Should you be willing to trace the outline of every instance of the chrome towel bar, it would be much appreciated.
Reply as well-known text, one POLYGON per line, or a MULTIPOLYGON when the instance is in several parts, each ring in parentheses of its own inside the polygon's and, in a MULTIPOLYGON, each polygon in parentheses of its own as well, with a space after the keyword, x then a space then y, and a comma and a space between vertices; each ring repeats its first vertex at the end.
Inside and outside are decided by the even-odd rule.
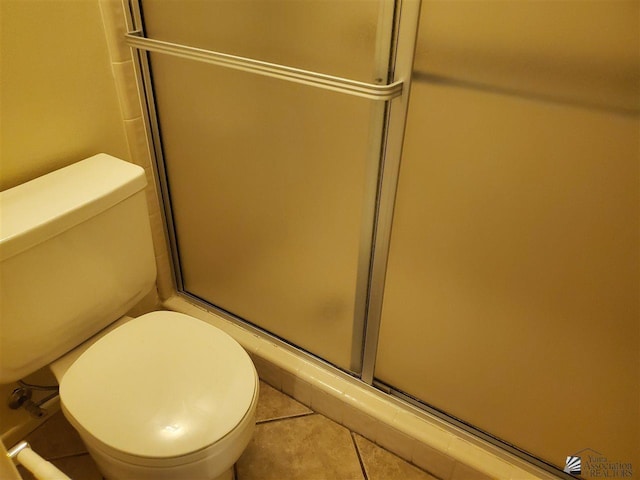
POLYGON ((374 100, 388 101, 402 94, 403 82, 399 81, 385 85, 372 84, 277 64, 173 43, 144 37, 140 30, 124 34, 127 45, 140 50, 161 53, 220 66, 293 82, 374 100))

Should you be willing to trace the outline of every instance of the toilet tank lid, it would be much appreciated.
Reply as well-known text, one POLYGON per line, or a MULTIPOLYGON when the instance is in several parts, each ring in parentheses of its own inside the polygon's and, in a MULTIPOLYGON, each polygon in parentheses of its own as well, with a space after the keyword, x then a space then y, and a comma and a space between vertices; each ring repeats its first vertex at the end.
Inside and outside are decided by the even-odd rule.
POLYGON ((7 190, 0 192, 0 262, 11 257, 75 226, 104 211, 139 191, 143 190, 146 185, 144 170, 140 167, 107 154, 101 153, 7 190))

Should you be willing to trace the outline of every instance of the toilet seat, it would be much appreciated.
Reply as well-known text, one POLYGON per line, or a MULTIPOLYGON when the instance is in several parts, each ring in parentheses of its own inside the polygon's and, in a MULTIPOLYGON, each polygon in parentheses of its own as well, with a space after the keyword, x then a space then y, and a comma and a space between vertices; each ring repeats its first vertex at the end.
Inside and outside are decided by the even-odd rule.
POLYGON ((66 416, 86 441, 106 454, 128 463, 164 466, 195 461, 206 456, 214 455, 217 448, 223 449, 237 427, 253 420, 258 388, 257 374, 249 357, 239 344, 224 332, 204 322, 180 313, 163 311, 150 313, 134 319, 104 336, 83 353, 65 373, 60 384, 61 405, 66 416))

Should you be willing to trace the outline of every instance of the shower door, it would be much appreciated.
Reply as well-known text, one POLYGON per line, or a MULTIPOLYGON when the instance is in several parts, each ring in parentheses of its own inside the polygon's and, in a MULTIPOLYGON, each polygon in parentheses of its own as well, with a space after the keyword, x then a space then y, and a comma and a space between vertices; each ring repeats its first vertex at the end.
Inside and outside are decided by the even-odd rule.
MULTIPOLYGON (((151 72, 178 259, 181 290, 347 370, 359 372, 371 241, 385 101, 357 96, 303 82, 292 83, 278 78, 160 53, 150 53, 151 72)), ((323 81, 325 74, 377 86, 387 82, 394 2, 371 0, 352 2, 319 0, 205 1, 145 0, 141 2, 145 37, 219 53, 225 62, 228 55, 248 58, 261 69, 276 64, 303 70, 323 81)))
POLYGON ((583 456, 582 478, 637 477, 640 466, 640 251, 638 247, 640 228, 640 62, 637 55, 639 6, 637 2, 585 2, 580 6, 564 2, 423 2, 391 241, 375 369, 375 379, 510 444, 562 469, 568 456, 583 456))

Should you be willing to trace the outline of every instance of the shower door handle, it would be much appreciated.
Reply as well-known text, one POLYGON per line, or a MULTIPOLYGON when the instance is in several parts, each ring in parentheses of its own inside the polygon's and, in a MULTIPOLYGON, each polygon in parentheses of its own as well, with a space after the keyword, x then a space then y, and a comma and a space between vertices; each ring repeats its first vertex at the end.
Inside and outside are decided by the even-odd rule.
POLYGON ((140 50, 161 53, 233 69, 239 70, 323 89, 379 101, 388 101, 402 94, 403 86, 403 81, 401 80, 388 84, 373 84, 291 67, 199 48, 144 37, 141 30, 125 33, 125 41, 130 47, 140 50))

